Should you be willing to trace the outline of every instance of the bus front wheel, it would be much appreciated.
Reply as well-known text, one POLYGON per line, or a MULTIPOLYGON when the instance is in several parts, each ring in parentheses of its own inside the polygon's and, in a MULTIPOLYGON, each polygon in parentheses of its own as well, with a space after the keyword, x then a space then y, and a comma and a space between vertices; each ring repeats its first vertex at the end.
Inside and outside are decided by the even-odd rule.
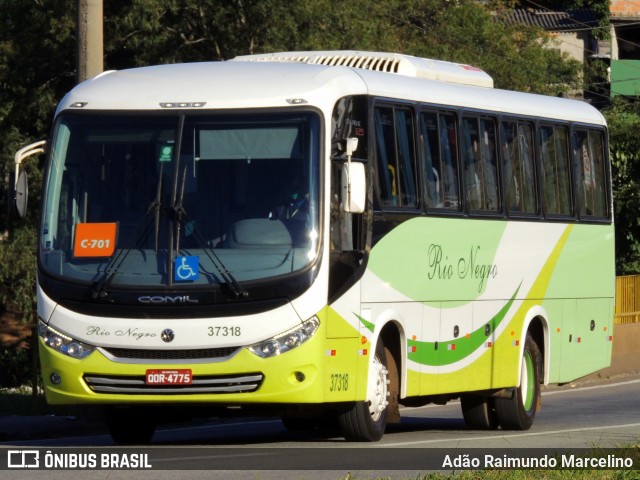
POLYGON ((149 444, 155 432, 156 424, 147 412, 141 408, 129 407, 109 407, 106 412, 106 420, 108 430, 115 443, 122 445, 134 445, 149 444))
POLYGON ((392 394, 397 396, 398 388, 398 374, 390 374, 390 369, 396 369, 395 361, 390 351, 385 348, 381 338, 379 339, 375 354, 369 374, 368 397, 366 401, 356 402, 345 412, 339 415, 339 424, 346 441, 355 441, 374 442, 380 440, 384 433, 389 415, 389 411, 393 407, 395 400, 390 398, 392 394))
POLYGON ((528 333, 527 335, 521 365, 520 386, 513 390, 513 394, 509 397, 498 397, 494 399, 495 410, 501 427, 507 430, 528 430, 532 424, 541 398, 540 379, 541 365, 541 355, 538 345, 528 333))

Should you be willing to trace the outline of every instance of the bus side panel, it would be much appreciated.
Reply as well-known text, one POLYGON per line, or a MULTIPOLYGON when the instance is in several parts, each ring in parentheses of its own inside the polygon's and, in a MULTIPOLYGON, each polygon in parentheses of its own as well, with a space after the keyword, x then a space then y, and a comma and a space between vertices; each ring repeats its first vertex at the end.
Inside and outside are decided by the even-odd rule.
POLYGON ((363 320, 361 328, 361 335, 372 335, 377 342, 381 331, 386 325, 391 324, 398 330, 400 339, 403 345, 385 345, 393 350, 397 346, 401 352, 407 350, 408 361, 403 361, 398 366, 401 379, 401 396, 415 396, 420 394, 421 384, 420 379, 408 374, 408 370, 420 368, 416 357, 413 339, 421 338, 423 330, 422 322, 423 306, 420 302, 400 301, 401 302, 369 303, 363 304, 363 320))
POLYGON ((606 299, 582 299, 578 301, 572 301, 572 315, 567 315, 563 320, 563 325, 560 334, 562 344, 561 351, 559 382, 566 382, 582 377, 609 366, 612 352, 612 332, 609 319, 612 310, 613 300, 606 299))
MULTIPOLYGON (((339 402, 359 400, 364 400, 366 394, 368 365, 371 353, 371 344, 367 336, 360 336, 357 329, 358 325, 351 323, 330 306, 325 309, 326 315, 327 333, 326 348, 323 356, 325 360, 325 402, 339 402)), ((355 313, 357 305, 353 304, 351 316, 357 321, 358 317, 355 313)))
POLYGON ((614 295, 615 290, 614 251, 613 225, 592 225, 576 224, 572 229, 549 283, 544 304, 547 309, 551 341, 550 362, 550 382, 567 382, 587 375, 610 365, 612 347, 614 295))
POLYGON ((563 340, 562 323, 566 315, 571 316, 575 314, 576 299, 548 299, 543 302, 543 308, 547 315, 547 319, 549 323, 549 341, 548 352, 545 352, 545 358, 547 374, 547 383, 559 383, 561 376, 561 367, 563 363, 569 360, 561 358, 568 353, 563 350, 563 340))
MULTIPOLYGON (((521 359, 528 326, 533 322, 542 325, 541 349, 544 353, 550 381, 567 381, 608 366, 610 354, 607 332, 611 333, 613 290, 613 229, 611 225, 599 225, 420 218, 404 222, 381 238, 372 250, 368 267, 362 282, 363 298, 382 312, 383 308, 407 310, 409 305, 423 303, 422 336, 416 327, 406 327, 409 387, 406 395, 425 395, 512 387, 518 385, 521 359), (573 350, 568 335, 574 343, 589 341, 593 354, 586 350, 573 350), (602 342, 596 345, 596 332, 602 342)), ((373 324, 390 320, 381 313, 371 314, 373 324)))

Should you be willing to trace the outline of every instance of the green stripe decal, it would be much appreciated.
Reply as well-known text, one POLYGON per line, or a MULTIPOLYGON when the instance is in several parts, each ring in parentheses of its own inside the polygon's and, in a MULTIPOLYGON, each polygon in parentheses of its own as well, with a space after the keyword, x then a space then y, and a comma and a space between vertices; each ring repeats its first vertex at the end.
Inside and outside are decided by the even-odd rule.
POLYGON ((425 342, 414 340, 408 340, 408 357, 410 360, 423 365, 434 366, 440 366, 452 364, 461 360, 485 344, 491 333, 495 331, 499 324, 503 321, 512 305, 520 289, 521 283, 510 299, 500 311, 489 320, 489 322, 468 335, 445 342, 425 342), (487 335, 487 325, 489 325, 489 335, 487 335))
POLYGON ((354 313, 355 316, 357 317, 364 327, 372 333, 374 332, 375 325, 372 323, 366 320, 362 317, 359 315, 354 313))

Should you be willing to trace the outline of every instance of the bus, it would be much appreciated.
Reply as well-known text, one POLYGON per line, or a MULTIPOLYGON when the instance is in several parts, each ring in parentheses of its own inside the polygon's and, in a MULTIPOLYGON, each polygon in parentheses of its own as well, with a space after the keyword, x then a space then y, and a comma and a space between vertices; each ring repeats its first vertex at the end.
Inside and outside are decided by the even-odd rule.
POLYGON ((463 419, 471 429, 529 429, 541 404, 541 385, 566 383, 610 365, 614 298, 614 232, 607 127, 601 114, 585 102, 496 89, 490 76, 476 67, 391 53, 328 50, 241 56, 228 61, 154 66, 105 72, 75 87, 59 103, 47 146, 37 145, 33 152, 46 148, 46 166, 37 257, 37 291, 41 372, 47 400, 52 405, 78 405, 98 409, 116 443, 151 442, 157 423, 186 415, 272 415, 291 429, 313 429, 333 424, 347 441, 380 441, 388 424, 401 422, 401 409, 460 399, 463 419))

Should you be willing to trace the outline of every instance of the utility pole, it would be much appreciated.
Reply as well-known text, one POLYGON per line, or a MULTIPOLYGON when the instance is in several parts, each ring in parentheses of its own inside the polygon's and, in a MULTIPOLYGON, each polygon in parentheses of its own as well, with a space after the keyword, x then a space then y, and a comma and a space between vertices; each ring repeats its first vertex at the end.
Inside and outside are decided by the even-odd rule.
POLYGON ((103 72, 103 0, 77 0, 77 81, 79 83, 100 73, 103 72))

